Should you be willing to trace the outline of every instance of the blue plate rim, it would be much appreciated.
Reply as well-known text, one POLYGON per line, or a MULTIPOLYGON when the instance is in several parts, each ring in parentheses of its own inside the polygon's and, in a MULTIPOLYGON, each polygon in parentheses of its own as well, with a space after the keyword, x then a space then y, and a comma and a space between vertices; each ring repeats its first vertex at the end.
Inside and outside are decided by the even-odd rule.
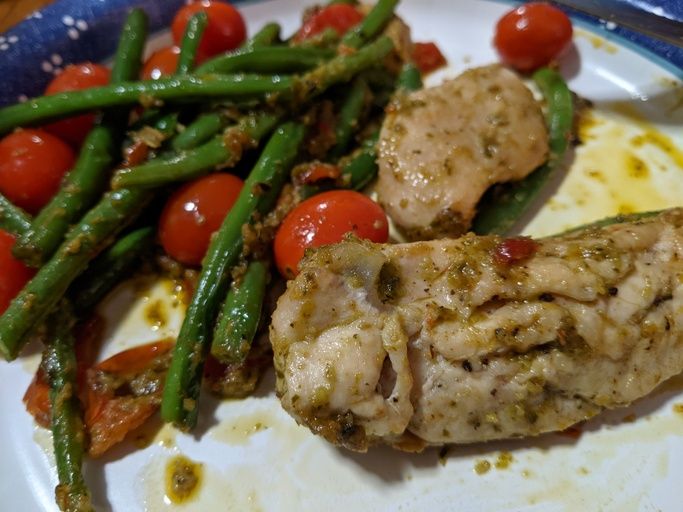
MULTIPOLYGON (((0 75, 6 78, 0 94, 0 106, 11 104, 31 96, 40 95, 47 82, 63 63, 87 60, 102 61, 115 51, 116 38, 96 36, 90 27, 100 25, 99 31, 106 30, 117 34, 127 10, 134 6, 140 6, 148 12, 150 20, 150 34, 168 26, 175 12, 187 0, 110 0, 104 1, 57 0, 0 35, 0 75), (40 66, 27 67, 26 62, 39 62, 40 66), (30 40, 30 45, 17 43, 30 40), (68 37, 64 38, 64 29, 68 37)), ((563 8, 577 25, 595 32, 607 40, 629 48, 667 71, 678 79, 683 81, 683 49, 648 37, 620 26, 611 27, 603 20, 568 9, 563 8)), ((659 4, 681 8, 675 14, 683 24, 683 5, 679 6, 674 2, 659 0, 659 4)), ((234 4, 243 5, 267 2, 271 0, 232 0, 234 4)), ((512 0, 492 0, 496 2, 511 5, 524 3, 512 0)), ((651 6, 656 6, 657 0, 650 0, 651 6)), ((622 0, 631 5, 633 0, 622 0)))

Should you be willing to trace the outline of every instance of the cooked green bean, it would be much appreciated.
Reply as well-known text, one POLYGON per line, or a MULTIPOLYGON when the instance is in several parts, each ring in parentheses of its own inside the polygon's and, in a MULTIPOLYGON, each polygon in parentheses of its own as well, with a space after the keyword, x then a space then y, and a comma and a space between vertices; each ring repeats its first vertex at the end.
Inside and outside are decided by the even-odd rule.
POLYGON ((201 39, 208 22, 208 18, 205 12, 199 11, 192 16, 186 24, 185 31, 181 45, 176 72, 179 75, 187 75, 194 69, 197 53, 201 39))
POLYGON ((245 147, 256 145, 260 139, 272 130, 279 120, 280 115, 276 113, 261 112, 245 116, 239 124, 195 149, 184 151, 167 159, 155 159, 138 166, 118 171, 114 176, 112 184, 113 188, 130 187, 156 187, 164 184, 197 178, 221 166, 230 166, 241 157, 241 150, 245 147))
POLYGON ((164 390, 161 410, 162 418, 185 430, 192 428, 196 423, 204 360, 210 347, 212 330, 220 304, 226 293, 230 268, 235 265, 242 251, 242 227, 252 219, 255 213, 264 214, 271 210, 282 188, 287 180, 306 131, 302 125, 290 122, 279 127, 270 138, 256 164, 248 177, 238 198, 219 230, 214 234, 204 260, 194 295, 188 309, 176 343, 164 390))
POLYGON ((394 15, 394 9, 400 0, 378 0, 371 10, 357 26, 348 31, 342 39, 342 44, 354 48, 358 48, 381 32, 394 15))
POLYGON ((265 295, 268 278, 268 265, 262 261, 252 261, 248 265, 244 274, 237 283, 233 283, 226 298, 213 333, 213 338, 211 346, 211 354, 222 363, 229 364, 243 362, 249 352, 260 321, 263 302, 265 295))
POLYGON ((550 158, 547 162, 522 180, 503 186, 501 194, 486 194, 480 203, 479 211, 472 224, 472 230, 479 234, 505 234, 531 205, 533 201, 558 167, 562 160, 570 141, 573 119, 573 106, 571 93, 560 74, 548 68, 542 68, 534 73, 532 77, 541 90, 547 102, 547 122, 549 129, 550 158))
POLYGON ((48 342, 43 355, 42 366, 49 381, 49 395, 51 407, 51 426, 56 464, 59 483, 55 490, 56 501, 60 509, 65 512, 82 512, 94 510, 90 501, 90 494, 82 474, 82 466, 85 449, 85 434, 77 391, 77 364, 74 345, 75 341, 71 330, 74 323, 66 305, 52 315, 47 323, 49 331, 48 342))
POLYGON ((257 73, 292 73, 298 71, 306 71, 333 57, 336 53, 332 50, 316 48, 305 48, 280 46, 278 47, 258 47, 241 50, 214 58, 202 64, 196 71, 197 75, 210 74, 220 74, 244 72, 257 73))
POLYGON ((558 234, 561 235, 569 235, 575 233, 592 229, 597 229, 609 226, 614 224, 627 223, 631 223, 651 217, 656 216, 664 212, 666 210, 653 210, 655 211, 650 211, 627 214, 621 214, 614 216, 605 218, 592 222, 571 228, 558 234))
POLYGON ((176 76, 147 81, 127 82, 40 97, 0 109, 0 134, 5 133, 16 127, 39 123, 92 110, 96 110, 111 107, 132 105, 142 102, 177 100, 181 101, 200 100, 209 98, 240 99, 247 97, 259 97, 269 93, 286 93, 292 90, 294 81, 292 77, 278 75, 266 76, 239 74, 235 75, 183 76, 176 76))
POLYGON ((422 88, 422 78, 419 70, 413 63, 406 63, 402 68, 398 78, 398 84, 397 82, 398 89, 406 91, 414 91, 422 88))
POLYGON ((57 304, 75 278, 83 272, 89 263, 108 243, 120 231, 139 213, 151 197, 147 191, 124 189, 106 193, 99 203, 92 208, 75 227, 70 230, 65 239, 54 255, 36 274, 10 304, 0 318, 0 352, 6 359, 11 360, 15 358, 35 328, 57 304))
POLYGON ((176 151, 182 151, 197 147, 210 139, 224 128, 227 121, 224 116, 216 112, 209 112, 198 117, 172 140, 170 144, 172 149, 176 151))
POLYGON ((110 247, 96 258, 83 274, 76 279, 70 287, 68 292, 73 304, 74 313, 81 318, 88 314, 115 286, 128 276, 138 262, 141 255, 152 247, 156 231, 153 227, 144 227, 135 230, 122 237, 110 247))
MULTIPOLYGON (((123 139, 128 112, 107 111, 100 122, 94 126, 84 141, 77 161, 73 168, 67 175, 58 192, 34 219, 29 230, 18 239, 13 251, 16 256, 32 266, 38 267, 48 260, 63 240, 69 226, 75 222, 99 199, 106 189, 109 181, 109 171, 120 156, 119 147, 123 139)), ((112 70, 111 81, 114 84, 137 78, 139 72, 147 34, 147 17, 142 9, 132 9, 129 14, 122 31, 112 70)))
POLYGON ((373 42, 348 55, 341 55, 323 64, 316 69, 296 78, 294 82, 295 94, 295 100, 300 102, 307 101, 327 90, 331 85, 342 82, 348 82, 358 73, 377 64, 395 48, 390 38, 384 35, 373 42))
POLYGON ((11 203, 6 197, 0 194, 0 228, 16 236, 20 236, 29 230, 31 225, 31 219, 29 215, 20 208, 11 203))
POLYGON ((281 28, 278 23, 271 22, 266 24, 243 45, 243 48, 254 48, 258 47, 269 46, 278 41, 280 36, 281 28))
POLYGON ((347 151, 352 138, 360 123, 360 119, 366 107, 369 94, 369 90, 365 80, 359 77, 355 79, 347 93, 340 110, 335 128, 335 144, 329 151, 328 159, 335 160, 339 158, 347 151))
POLYGON ((341 38, 339 34, 335 29, 328 28, 317 34, 303 40, 290 43, 292 47, 305 48, 323 48, 336 50, 336 49, 341 38))

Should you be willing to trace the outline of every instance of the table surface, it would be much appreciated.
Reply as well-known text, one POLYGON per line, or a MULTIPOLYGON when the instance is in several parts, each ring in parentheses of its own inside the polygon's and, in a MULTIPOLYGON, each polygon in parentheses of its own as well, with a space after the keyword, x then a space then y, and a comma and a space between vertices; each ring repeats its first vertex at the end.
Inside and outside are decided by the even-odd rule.
POLYGON ((54 0, 0 0, 0 34, 23 19, 32 12, 52 2, 54 0))

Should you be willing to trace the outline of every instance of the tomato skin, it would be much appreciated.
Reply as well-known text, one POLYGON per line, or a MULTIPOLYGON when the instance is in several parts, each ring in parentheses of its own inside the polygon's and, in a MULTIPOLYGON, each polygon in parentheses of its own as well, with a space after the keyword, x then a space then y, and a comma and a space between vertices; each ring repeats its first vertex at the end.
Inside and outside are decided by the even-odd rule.
POLYGON ((169 46, 155 51, 144 63, 141 73, 141 79, 146 80, 156 80, 160 78, 173 75, 176 71, 180 53, 180 48, 176 46, 169 46))
POLYGON ((57 191, 65 173, 72 168, 75 158, 73 150, 60 139, 43 130, 25 129, 13 133, 0 140, 0 192, 16 205, 33 214, 37 213, 52 197, 57 191))
POLYGON ((314 13, 305 20, 302 26, 293 39, 297 42, 305 40, 319 34, 328 28, 334 29, 339 35, 343 35, 356 25, 363 19, 363 15, 352 5, 344 4, 334 4, 323 8, 314 13))
MULTIPOLYGON (((107 85, 110 80, 110 70, 102 65, 86 62, 79 64, 66 66, 62 72, 49 83, 45 91, 46 96, 63 92, 80 90, 107 85)), ((92 113, 81 115, 57 121, 46 126, 45 129, 65 140, 75 147, 79 147, 87 134, 93 126, 95 117, 92 113)))
POLYGON ((169 255, 181 263, 194 266, 199 265, 207 250, 211 236, 220 226, 236 200, 244 184, 242 180, 233 175, 220 173, 207 176, 184 185, 170 197, 162 213, 159 224, 159 236, 162 246, 169 255))
POLYGON ((502 241, 494 248, 494 257, 497 262, 503 265, 510 265, 527 259, 534 255, 540 245, 529 237, 519 237, 515 238, 509 238, 502 241))
POLYGON ((319 194, 304 201, 295 207, 283 221, 279 228, 274 241, 275 260, 280 273, 285 277, 294 277, 298 272, 297 267, 304 254, 306 249, 340 242, 347 233, 352 232, 355 236, 375 242, 382 243, 388 240, 388 221, 385 213, 379 205, 363 194, 347 190, 337 190, 319 194))
POLYGON ((495 30, 494 45, 504 63, 522 72, 530 72, 547 64, 560 55, 570 44, 573 32, 571 21, 562 11, 544 2, 532 2, 520 6, 504 15, 498 22, 495 30))
POLYGON ((207 12, 208 22, 198 49, 198 62, 209 57, 235 49, 241 45, 246 39, 246 26, 242 15, 230 4, 225 2, 209 0, 198 0, 180 8, 174 17, 171 28, 175 44, 179 46, 184 35, 185 28, 190 18, 199 11, 207 12))
POLYGON ((6 310, 10 302, 33 276, 35 271, 31 269, 15 258, 12 254, 12 248, 15 242, 15 238, 12 234, 0 229, 0 315, 6 310))
POLYGON ((422 74, 427 74, 446 65, 447 61, 436 44, 432 42, 415 42, 413 50, 413 59, 416 65, 422 74))

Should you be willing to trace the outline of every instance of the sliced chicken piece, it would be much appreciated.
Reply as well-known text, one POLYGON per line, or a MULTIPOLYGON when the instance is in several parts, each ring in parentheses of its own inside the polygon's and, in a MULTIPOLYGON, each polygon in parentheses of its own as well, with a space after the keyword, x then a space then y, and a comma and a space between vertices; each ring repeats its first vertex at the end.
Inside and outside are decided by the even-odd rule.
POLYGON ((352 240, 321 248, 308 257, 298 277, 290 283, 273 316, 270 334, 274 350, 278 393, 285 409, 302 423, 335 444, 362 451, 375 442, 384 442, 406 450, 446 443, 465 443, 533 435, 564 429, 607 408, 623 406, 648 393, 662 381, 683 371, 683 209, 676 209, 648 219, 536 241, 473 236, 397 245, 382 245, 352 240))
POLYGON ((548 135, 541 109, 530 91, 514 73, 498 65, 469 69, 458 77, 439 86, 415 92, 403 99, 388 112, 381 131, 379 147, 379 177, 377 189, 379 200, 399 229, 411 240, 429 239, 459 235, 467 231, 476 212, 475 208, 482 195, 493 184, 523 178, 546 160, 548 155, 548 135))

